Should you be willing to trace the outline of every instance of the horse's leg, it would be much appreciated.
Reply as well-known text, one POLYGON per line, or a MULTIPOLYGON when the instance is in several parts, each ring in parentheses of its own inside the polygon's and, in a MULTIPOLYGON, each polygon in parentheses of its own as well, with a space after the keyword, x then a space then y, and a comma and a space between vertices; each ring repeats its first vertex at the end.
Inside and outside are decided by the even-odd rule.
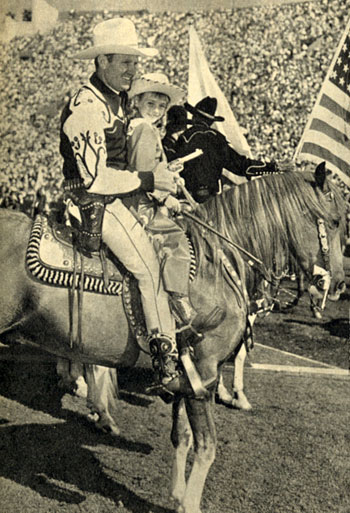
POLYGON ((71 361, 70 364, 70 374, 74 382, 74 395, 79 396, 77 397, 87 398, 88 391, 88 387, 86 381, 84 377, 85 373, 85 366, 82 364, 77 362, 71 361))
POLYGON ((57 360, 56 368, 56 372, 59 378, 58 386, 63 389, 66 390, 71 391, 74 389, 74 385, 73 380, 70 374, 70 361, 67 359, 58 357, 57 360))
POLYGON ((87 386, 86 382, 84 378, 84 368, 83 364, 71 361, 67 359, 57 357, 56 371, 59 378, 59 387, 67 390, 75 395, 79 397, 86 398, 87 396, 87 386))
POLYGON ((223 404, 228 406, 232 406, 233 397, 231 393, 228 390, 224 383, 223 378, 223 369, 221 368, 219 372, 216 393, 216 401, 223 404))
POLYGON ((242 343, 240 348, 234 359, 233 382, 233 394, 230 393, 226 387, 223 381, 222 369, 220 370, 216 394, 217 401, 227 406, 242 410, 248 411, 252 409, 252 407, 247 398, 244 391, 244 366, 247 353, 246 347, 244 343, 242 343))
POLYGON ((102 366, 89 364, 85 366, 85 375, 88 387, 88 392, 87 403, 91 410, 90 419, 94 421, 97 428, 115 435, 119 435, 120 431, 115 421, 118 393, 117 373, 116 369, 102 366))
POLYGON ((200 507, 200 503, 206 478, 210 468, 215 458, 216 450, 216 433, 213 415, 214 392, 211 392, 210 398, 198 400, 189 398, 185 398, 186 408, 194 439, 194 459, 191 471, 183 498, 181 504, 178 509, 178 513, 201 513, 200 507))
POLYGON ((173 405, 173 422, 171 435, 171 439, 175 452, 172 470, 171 489, 171 496, 178 504, 180 506, 183 500, 186 488, 185 472, 187 456, 189 450, 192 445, 193 437, 185 406, 184 401, 180 399, 175 401, 173 405))
POLYGON ((244 374, 244 368, 245 360, 247 356, 247 351, 245 343, 242 343, 240 348, 235 358, 234 365, 233 395, 232 404, 233 407, 242 410, 248 411, 252 409, 252 407, 247 398, 244 392, 244 382, 243 378, 244 374))

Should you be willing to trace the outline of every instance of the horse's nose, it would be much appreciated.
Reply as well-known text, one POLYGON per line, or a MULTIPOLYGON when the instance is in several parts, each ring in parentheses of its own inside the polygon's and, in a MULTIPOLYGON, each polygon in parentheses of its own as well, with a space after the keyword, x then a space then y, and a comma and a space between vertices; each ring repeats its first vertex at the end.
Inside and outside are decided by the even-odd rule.
POLYGON ((342 281, 337 284, 337 292, 339 292, 341 294, 345 292, 346 290, 346 285, 345 281, 342 281))
POLYGON ((346 284, 344 280, 342 280, 338 282, 337 283, 334 290, 334 292, 332 291, 331 290, 327 298, 331 301, 338 301, 340 298, 341 294, 343 294, 346 290, 346 284))

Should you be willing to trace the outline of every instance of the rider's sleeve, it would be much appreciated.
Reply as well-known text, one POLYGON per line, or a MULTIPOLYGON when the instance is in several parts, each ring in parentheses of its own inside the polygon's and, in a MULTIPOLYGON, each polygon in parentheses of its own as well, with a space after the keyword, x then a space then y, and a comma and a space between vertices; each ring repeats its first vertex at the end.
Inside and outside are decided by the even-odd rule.
POLYGON ((235 174, 241 176, 243 176, 249 180, 250 178, 278 172, 278 170, 274 162, 265 162, 258 160, 251 159, 243 155, 241 155, 232 148, 226 140, 226 155, 224 167, 235 174))
POLYGON ((160 137, 157 135, 156 128, 153 128, 150 124, 145 121, 140 120, 140 123, 132 123, 137 120, 133 120, 131 123, 131 127, 130 134, 128 138, 128 163, 131 169, 136 171, 148 169, 149 170, 153 170, 159 163, 162 158, 162 151, 160 143, 160 137))
POLYGON ((247 168, 254 163, 258 163, 258 161, 254 161, 250 159, 245 156, 240 154, 231 147, 227 141, 223 148, 225 156, 225 162, 224 167, 233 173, 237 175, 246 177, 246 172, 247 168))
POLYGON ((70 142, 76 160, 80 175, 88 192, 106 195, 124 195, 142 189, 148 191, 153 191, 154 180, 152 173, 146 172, 134 173, 127 170, 120 170, 107 166, 107 152, 105 135, 106 121, 106 109, 100 100, 86 91, 71 100, 71 114, 64 123, 63 130, 70 142))

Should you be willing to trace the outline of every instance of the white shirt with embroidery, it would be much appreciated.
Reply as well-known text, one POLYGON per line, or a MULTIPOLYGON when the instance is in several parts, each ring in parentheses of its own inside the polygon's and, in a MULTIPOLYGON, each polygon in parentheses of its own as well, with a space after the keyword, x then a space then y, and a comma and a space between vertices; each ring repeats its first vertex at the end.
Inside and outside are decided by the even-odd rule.
POLYGON ((71 143, 73 152, 76 159, 80 175, 88 192, 107 195, 120 194, 126 194, 140 188, 141 180, 136 173, 125 170, 118 170, 107 165, 107 151, 105 133, 106 129, 112 131, 119 128, 115 121, 118 120, 125 124, 124 115, 121 106, 117 115, 114 115, 110 107, 100 92, 90 84, 88 88, 83 88, 72 98, 69 106, 71 113, 63 125, 63 130, 71 143))

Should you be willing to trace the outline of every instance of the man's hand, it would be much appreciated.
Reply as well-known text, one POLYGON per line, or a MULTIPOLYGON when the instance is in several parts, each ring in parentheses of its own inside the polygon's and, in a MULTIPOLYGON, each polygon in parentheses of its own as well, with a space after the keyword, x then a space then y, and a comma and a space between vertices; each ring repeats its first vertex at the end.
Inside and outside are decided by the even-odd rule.
POLYGON ((167 169, 167 163, 162 162, 157 165, 154 171, 154 189, 157 190, 169 192, 176 195, 177 187, 175 181, 175 175, 167 169))

